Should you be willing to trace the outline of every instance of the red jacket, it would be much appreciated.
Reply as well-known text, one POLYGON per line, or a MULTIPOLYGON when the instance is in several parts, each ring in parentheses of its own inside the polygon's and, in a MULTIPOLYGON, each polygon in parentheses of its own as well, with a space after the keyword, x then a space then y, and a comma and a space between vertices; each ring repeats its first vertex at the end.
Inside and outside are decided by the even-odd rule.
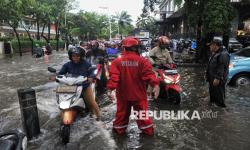
POLYGON ((146 88, 146 84, 148 83, 152 86, 154 87, 155 85, 159 84, 159 80, 156 78, 155 74, 152 70, 152 66, 149 62, 149 61, 144 58, 139 56, 137 53, 129 51, 124 51, 122 57, 120 58, 115 59, 112 63, 110 67, 110 78, 107 85, 108 89, 112 90, 116 89, 116 94, 119 99, 123 100, 134 101, 145 100, 147 99, 146 88))

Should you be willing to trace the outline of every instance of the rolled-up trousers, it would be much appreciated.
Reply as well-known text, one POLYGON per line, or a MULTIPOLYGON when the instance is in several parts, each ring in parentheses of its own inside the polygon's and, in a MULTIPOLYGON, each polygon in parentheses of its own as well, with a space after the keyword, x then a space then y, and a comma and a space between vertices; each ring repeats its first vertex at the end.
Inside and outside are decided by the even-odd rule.
MULTIPOLYGON (((118 99, 117 100, 117 110, 115 118, 115 120, 113 123, 113 128, 118 134, 122 134, 125 133, 126 130, 129 122, 129 119, 131 112, 132 105, 135 112, 136 111, 147 111, 148 109, 148 102, 147 100, 133 101, 126 101, 118 99)), ((143 133, 148 135, 152 135, 154 134, 153 125, 151 118, 141 119, 139 117, 136 121, 139 128, 143 133)))

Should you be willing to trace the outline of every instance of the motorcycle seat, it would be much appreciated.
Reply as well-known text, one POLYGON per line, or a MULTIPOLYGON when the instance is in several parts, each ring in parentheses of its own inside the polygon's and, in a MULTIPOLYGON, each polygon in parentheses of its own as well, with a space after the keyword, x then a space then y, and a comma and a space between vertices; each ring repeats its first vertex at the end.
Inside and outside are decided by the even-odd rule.
POLYGON ((58 86, 56 90, 56 93, 75 93, 77 89, 77 86, 58 86))

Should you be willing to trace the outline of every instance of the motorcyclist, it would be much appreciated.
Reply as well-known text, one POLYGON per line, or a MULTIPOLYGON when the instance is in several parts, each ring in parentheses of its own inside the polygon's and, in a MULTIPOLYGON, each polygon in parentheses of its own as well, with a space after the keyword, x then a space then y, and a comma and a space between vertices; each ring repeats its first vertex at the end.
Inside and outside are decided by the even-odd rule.
MULTIPOLYGON (((159 67, 157 68, 161 68, 166 69, 166 66, 168 66, 167 69, 176 67, 173 65, 173 61, 171 57, 169 52, 168 51, 168 47, 170 43, 170 40, 165 36, 161 36, 158 38, 157 45, 157 46, 152 49, 149 53, 149 59, 152 65, 155 66, 155 65, 159 67)), ((149 99, 151 99, 153 98, 152 93, 152 87, 148 87, 148 91, 149 99)), ((157 74, 156 71, 155 73, 157 74)))
POLYGON ((108 47, 106 50, 106 54, 107 52, 108 56, 112 56, 116 55, 117 56, 119 52, 120 51, 116 48, 116 44, 113 42, 109 45, 111 45, 109 49, 108 47))
MULTIPOLYGON (((149 61, 139 55, 139 51, 140 41, 133 37, 128 37, 123 40, 122 45, 124 49, 122 53, 122 57, 115 59, 111 65, 110 70, 110 78, 107 85, 108 90, 108 95, 111 100, 114 98, 111 91, 116 90, 117 106, 117 110, 115 120, 113 123, 113 129, 119 134, 125 133, 127 127, 129 122, 129 118, 132 105, 135 111, 147 111, 148 104, 146 90, 146 84, 148 83, 154 87, 155 95, 157 97, 159 89, 159 82, 152 70, 152 67, 149 61)), ((136 120, 139 128, 141 129, 143 133, 149 135, 153 135, 154 131, 153 130, 153 124, 151 118, 143 119, 136 120)))
POLYGON ((100 119, 100 113, 99 108, 95 100, 90 84, 93 80, 94 76, 95 76, 92 70, 90 69, 91 65, 83 58, 85 53, 84 54, 84 50, 79 47, 71 47, 73 48, 69 49, 68 54, 70 61, 64 64, 58 74, 62 75, 69 74, 73 76, 84 76, 88 77, 88 82, 86 82, 82 84, 83 88, 83 90, 82 94, 85 101, 97 119, 100 119))
POLYGON ((35 44, 35 47, 33 51, 33 56, 35 56, 37 58, 42 57, 44 55, 44 51, 40 46, 39 44, 35 44))
POLYGON ((86 54, 88 51, 88 43, 85 41, 81 41, 80 44, 80 48, 82 48, 85 52, 86 54))
POLYGON ((107 53, 103 50, 99 48, 99 44, 98 41, 93 41, 92 44, 92 49, 86 53, 86 58, 89 63, 93 65, 95 65, 99 63, 103 63, 105 61, 103 60, 107 58, 107 53))
POLYGON ((166 36, 162 36, 160 37, 159 37, 158 41, 158 45, 152 49, 149 53, 149 58, 151 63, 154 64, 158 65, 165 64, 173 64, 173 61, 171 57, 169 51, 168 53, 168 49, 167 49, 170 42, 168 38, 166 36))
POLYGON ((46 46, 46 50, 47 54, 48 55, 52 54, 52 48, 50 43, 49 42, 46 46))

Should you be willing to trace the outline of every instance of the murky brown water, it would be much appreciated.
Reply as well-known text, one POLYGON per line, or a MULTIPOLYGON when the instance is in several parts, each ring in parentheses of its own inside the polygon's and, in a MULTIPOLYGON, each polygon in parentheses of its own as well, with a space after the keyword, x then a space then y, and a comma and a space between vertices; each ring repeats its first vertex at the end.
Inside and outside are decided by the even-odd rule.
POLYGON ((132 120, 126 136, 119 137, 112 133, 112 122, 116 108, 115 104, 108 101, 106 95, 102 95, 97 99, 102 111, 104 124, 94 121, 88 116, 83 118, 79 118, 74 124, 71 129, 72 132, 70 142, 67 146, 62 146, 59 135, 59 111, 57 107, 53 90, 57 84, 48 80, 49 73, 46 68, 49 66, 54 66, 58 69, 67 60, 67 56, 65 52, 56 52, 51 56, 49 56, 49 61, 46 65, 44 58, 33 58, 28 55, 21 57, 16 57, 5 59, 0 59, 0 115, 0 131, 5 131, 15 128, 21 128, 20 112, 16 89, 27 87, 34 87, 37 91, 36 93, 39 112, 40 124, 42 133, 38 138, 33 140, 28 143, 28 149, 87 149, 163 149, 194 150, 198 149, 205 150, 245 150, 250 148, 250 95, 249 91, 250 87, 240 88, 227 87, 227 96, 226 103, 228 107, 224 109, 208 105, 209 98, 207 85, 204 81, 204 68, 194 67, 180 67, 179 71, 181 75, 181 85, 183 89, 182 102, 180 106, 176 106, 162 100, 154 101, 149 101, 150 110, 172 110, 176 111, 181 110, 198 111, 201 116, 201 120, 154 120, 155 132, 155 137, 149 137, 141 136, 135 122, 132 120), (207 114, 212 111, 214 115, 211 119, 207 114))

